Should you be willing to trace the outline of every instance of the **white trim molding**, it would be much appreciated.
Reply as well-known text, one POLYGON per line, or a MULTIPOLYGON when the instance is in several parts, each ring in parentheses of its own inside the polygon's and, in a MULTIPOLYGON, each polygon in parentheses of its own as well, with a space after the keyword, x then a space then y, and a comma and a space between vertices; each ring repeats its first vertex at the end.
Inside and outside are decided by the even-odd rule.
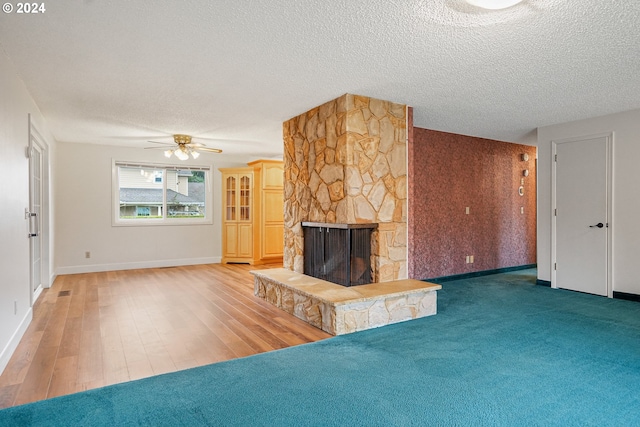
POLYGON ((87 273, 137 269, 174 267, 190 265, 211 264, 216 264, 221 262, 221 257, 204 257, 202 258, 175 259, 146 261, 123 263, 103 264, 83 265, 62 267, 56 268, 56 275, 78 274, 87 273))
POLYGON ((31 322, 33 317, 33 312, 31 306, 26 313, 19 326, 16 330, 7 344, 0 354, 0 376, 8 364, 13 354, 18 346, 20 342, 31 322))

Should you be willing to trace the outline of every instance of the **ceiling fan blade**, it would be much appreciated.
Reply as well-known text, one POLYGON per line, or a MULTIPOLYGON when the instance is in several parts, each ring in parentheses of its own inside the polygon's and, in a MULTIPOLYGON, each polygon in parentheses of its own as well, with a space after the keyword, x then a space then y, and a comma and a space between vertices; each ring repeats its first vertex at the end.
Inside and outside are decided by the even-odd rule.
POLYGON ((175 143, 164 142, 152 141, 148 141, 146 142, 157 144, 165 145, 170 146, 175 145, 175 143))
POLYGON ((165 150, 169 147, 163 146, 164 147, 159 146, 157 147, 144 147, 144 149, 160 149, 165 150))
POLYGON ((213 141, 224 141, 224 139, 220 138, 215 138, 203 136, 193 136, 192 140, 196 140, 213 141))
POLYGON ((223 151, 220 149, 204 147, 196 147, 195 149, 198 151, 204 151, 217 153, 221 153, 223 151))

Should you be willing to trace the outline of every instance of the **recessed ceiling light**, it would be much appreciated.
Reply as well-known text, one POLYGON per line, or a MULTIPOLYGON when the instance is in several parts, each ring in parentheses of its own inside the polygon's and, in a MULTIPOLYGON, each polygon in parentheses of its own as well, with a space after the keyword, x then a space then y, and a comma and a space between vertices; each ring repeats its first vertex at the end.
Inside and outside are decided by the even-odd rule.
POLYGON ((466 0, 466 2, 470 4, 481 8, 495 10, 501 9, 505 9, 513 6, 523 1, 524 0, 466 0))

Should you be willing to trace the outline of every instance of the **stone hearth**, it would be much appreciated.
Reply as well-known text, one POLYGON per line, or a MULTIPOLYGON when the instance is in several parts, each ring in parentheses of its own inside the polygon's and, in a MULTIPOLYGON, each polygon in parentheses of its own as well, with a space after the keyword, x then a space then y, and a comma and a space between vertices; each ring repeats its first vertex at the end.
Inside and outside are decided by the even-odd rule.
POLYGON ((254 294, 287 312, 333 335, 340 335, 364 330, 436 314, 437 308, 437 290, 441 289, 440 285, 412 279, 407 279, 349 287, 346 287, 282 268, 251 271, 254 276, 254 294))

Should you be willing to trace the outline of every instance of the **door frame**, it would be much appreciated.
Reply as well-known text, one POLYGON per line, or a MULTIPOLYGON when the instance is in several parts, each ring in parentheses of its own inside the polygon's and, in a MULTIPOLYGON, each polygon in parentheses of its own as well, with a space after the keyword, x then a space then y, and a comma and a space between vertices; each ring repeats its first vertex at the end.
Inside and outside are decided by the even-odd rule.
POLYGON ((557 283, 555 265, 557 261, 557 228, 555 210, 557 206, 556 192, 557 180, 557 166, 556 157, 558 144, 581 141, 590 139, 601 138, 606 138, 606 157, 605 162, 607 182, 606 188, 607 218, 608 225, 607 230, 607 258, 606 262, 607 292, 607 297, 613 298, 613 233, 615 225, 613 221, 613 168, 614 132, 584 135, 576 137, 566 138, 551 141, 552 148, 551 153, 552 172, 551 177, 551 192, 552 204, 550 213, 551 217, 551 288, 558 288, 557 283))
MULTIPOLYGON (((48 146, 44 139, 38 131, 33 122, 31 114, 28 114, 28 139, 27 156, 29 163, 29 206, 28 211, 32 211, 32 163, 31 156, 34 145, 36 144, 41 153, 40 198, 40 216, 36 220, 40 222, 38 228, 39 234, 38 243, 40 246, 40 279, 41 283, 39 288, 34 290, 33 281, 34 281, 33 262, 33 239, 30 239, 29 250, 29 291, 31 308, 33 306, 44 288, 49 288, 51 285, 51 279, 49 274, 50 268, 49 233, 49 153, 48 146)), ((31 233, 30 227, 28 232, 31 233)))

